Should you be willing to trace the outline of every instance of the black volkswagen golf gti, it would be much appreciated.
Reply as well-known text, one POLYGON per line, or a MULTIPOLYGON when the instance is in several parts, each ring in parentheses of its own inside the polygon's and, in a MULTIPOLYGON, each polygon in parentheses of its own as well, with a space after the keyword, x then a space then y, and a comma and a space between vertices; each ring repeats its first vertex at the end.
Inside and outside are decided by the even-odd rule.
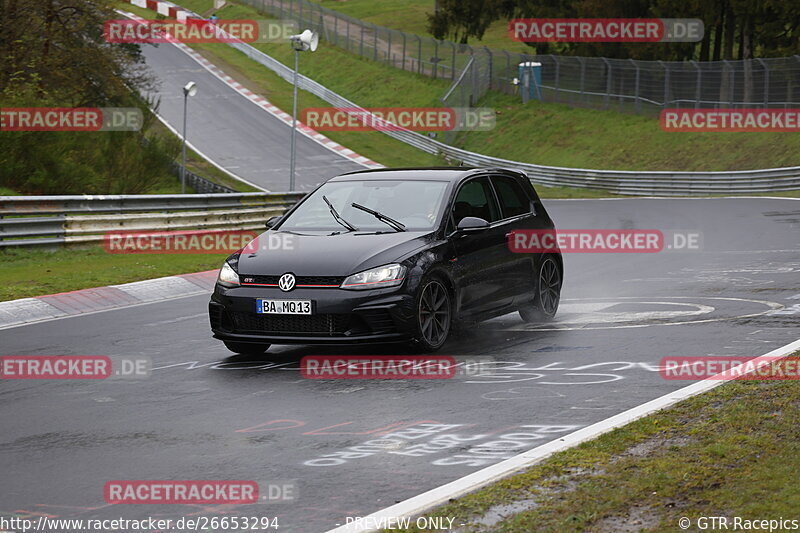
POLYGON ((334 177, 317 188, 282 216, 267 221, 268 230, 246 247, 230 256, 222 266, 209 306, 212 332, 234 353, 263 353, 272 344, 315 344, 407 341, 423 352, 440 349, 454 327, 517 311, 526 322, 544 321, 556 315, 564 270, 560 253, 512 253, 507 240, 513 230, 554 230, 553 223, 524 173, 503 169, 438 168, 434 169, 385 169, 354 172, 334 177))

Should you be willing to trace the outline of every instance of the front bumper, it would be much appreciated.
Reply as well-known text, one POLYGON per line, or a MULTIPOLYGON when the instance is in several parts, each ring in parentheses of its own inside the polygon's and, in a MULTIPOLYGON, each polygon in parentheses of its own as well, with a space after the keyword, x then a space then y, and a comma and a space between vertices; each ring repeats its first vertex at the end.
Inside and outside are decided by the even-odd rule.
POLYGON ((209 304, 209 312, 211 328, 215 338, 226 341, 279 344, 350 344, 400 341, 410 339, 414 330, 414 297, 404 292, 403 287, 357 291, 334 288, 299 288, 289 292, 284 292, 274 287, 246 286, 228 288, 217 285, 209 304), (312 315, 269 315, 256 313, 256 299, 312 300, 312 315))

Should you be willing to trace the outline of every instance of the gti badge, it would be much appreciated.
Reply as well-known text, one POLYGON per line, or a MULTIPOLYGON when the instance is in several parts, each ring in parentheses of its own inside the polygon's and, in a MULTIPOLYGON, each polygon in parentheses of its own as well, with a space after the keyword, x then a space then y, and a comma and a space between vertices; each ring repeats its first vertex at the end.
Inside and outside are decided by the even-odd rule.
POLYGON ((285 292, 291 291, 295 286, 296 279, 294 275, 290 273, 286 273, 279 278, 278 284, 280 289, 285 292))

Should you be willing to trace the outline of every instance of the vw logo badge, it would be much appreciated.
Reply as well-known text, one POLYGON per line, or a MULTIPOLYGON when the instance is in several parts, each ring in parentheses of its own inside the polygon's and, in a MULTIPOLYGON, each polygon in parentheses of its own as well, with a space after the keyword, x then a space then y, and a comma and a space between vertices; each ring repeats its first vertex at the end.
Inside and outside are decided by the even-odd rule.
POLYGON ((280 289, 285 292, 291 291, 295 286, 296 281, 294 275, 290 273, 286 273, 279 278, 278 284, 280 289))

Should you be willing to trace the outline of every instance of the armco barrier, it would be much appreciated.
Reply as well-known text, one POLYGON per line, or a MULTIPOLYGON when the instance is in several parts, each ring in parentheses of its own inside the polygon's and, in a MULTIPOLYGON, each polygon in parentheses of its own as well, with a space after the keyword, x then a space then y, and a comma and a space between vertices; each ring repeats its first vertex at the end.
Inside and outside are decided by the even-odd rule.
POLYGON ((262 230, 268 218, 281 214, 303 197, 305 193, 255 193, 168 195, 86 195, 64 196, 0 196, 0 247, 39 246, 55 246, 67 244, 85 244, 101 242, 105 233, 113 231, 166 231, 202 229, 262 230))
MULTIPOLYGON (((796 167, 724 172, 672 172, 599 170, 543 166, 488 156, 453 147, 422 134, 410 131, 382 131, 387 135, 428 153, 442 155, 456 164, 460 163, 468 166, 513 168, 525 171, 533 183, 549 186, 563 186, 604 190, 621 195, 636 195, 691 196, 715 194, 738 194, 772 192, 800 189, 800 167, 796 167)), ((293 70, 270 56, 243 42, 228 44, 291 83, 293 79, 293 70)), ((359 106, 304 75, 298 74, 298 87, 313 94, 336 107, 361 108, 359 106)), ((133 0, 134 5, 144 0, 133 0)))

